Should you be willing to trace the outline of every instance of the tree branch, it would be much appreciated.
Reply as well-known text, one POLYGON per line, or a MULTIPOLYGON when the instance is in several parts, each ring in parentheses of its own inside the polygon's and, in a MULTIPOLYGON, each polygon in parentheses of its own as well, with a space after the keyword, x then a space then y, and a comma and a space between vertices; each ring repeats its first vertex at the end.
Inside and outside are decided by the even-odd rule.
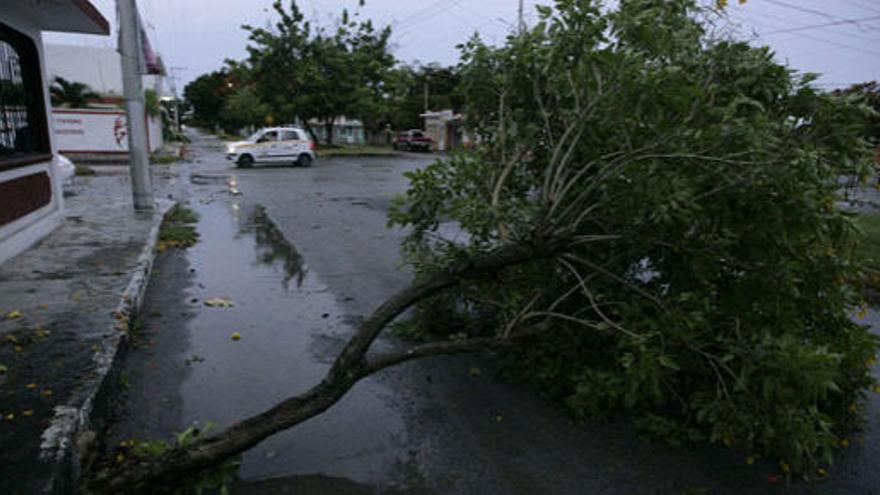
POLYGON ((147 460, 131 460, 92 474, 86 481, 90 489, 97 493, 111 493, 146 484, 151 486, 197 473, 256 445, 267 437, 296 425, 325 411, 339 400, 361 379, 384 368, 418 357, 437 354, 470 352, 507 344, 512 338, 469 339, 465 341, 428 344, 414 348, 402 354, 393 354, 370 361, 365 357, 371 345, 386 326, 409 307, 439 292, 465 281, 496 273, 512 266, 555 256, 565 251, 570 246, 570 235, 560 232, 555 232, 535 240, 531 245, 517 244, 504 245, 488 252, 475 255, 455 263, 421 281, 417 281, 393 296, 378 308, 359 327, 322 381, 306 392, 283 401, 265 412, 249 418, 212 437, 203 439, 185 448, 177 447, 158 457, 147 460))

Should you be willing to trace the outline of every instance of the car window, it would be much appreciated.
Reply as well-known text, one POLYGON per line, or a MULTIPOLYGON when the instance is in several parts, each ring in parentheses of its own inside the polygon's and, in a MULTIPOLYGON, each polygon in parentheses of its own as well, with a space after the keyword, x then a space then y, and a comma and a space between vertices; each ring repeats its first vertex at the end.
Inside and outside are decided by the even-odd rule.
POLYGON ((277 141, 278 135, 277 131, 269 131, 262 135, 257 142, 260 143, 268 142, 277 141))
POLYGON ((281 131, 281 141, 290 141, 299 140, 302 138, 297 131, 291 130, 287 130, 285 131, 281 131))

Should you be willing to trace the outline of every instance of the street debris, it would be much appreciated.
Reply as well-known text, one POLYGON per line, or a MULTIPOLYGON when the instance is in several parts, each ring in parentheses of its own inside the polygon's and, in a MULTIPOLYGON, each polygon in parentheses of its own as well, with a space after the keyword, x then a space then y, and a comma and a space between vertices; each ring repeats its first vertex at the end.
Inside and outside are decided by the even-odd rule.
POLYGON ((234 302, 228 299, 220 298, 212 298, 204 301, 204 304, 209 307, 218 308, 228 308, 234 306, 234 302))

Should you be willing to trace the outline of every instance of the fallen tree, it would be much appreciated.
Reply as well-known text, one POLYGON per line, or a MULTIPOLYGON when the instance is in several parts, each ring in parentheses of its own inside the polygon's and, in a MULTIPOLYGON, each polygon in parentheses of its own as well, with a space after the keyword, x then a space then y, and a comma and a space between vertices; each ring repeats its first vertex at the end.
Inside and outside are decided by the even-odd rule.
POLYGON ((193 477, 277 433, 326 411, 361 379, 388 367, 420 357, 500 349, 519 358, 512 368, 562 398, 577 415, 627 412, 640 429, 669 442, 709 441, 780 460, 786 471, 805 473, 827 462, 857 421, 858 399, 874 381, 869 371, 878 340, 846 314, 860 301, 848 281, 861 272, 851 253, 859 238, 850 215, 835 206, 839 176, 869 174, 870 154, 863 134, 869 111, 856 100, 823 93, 811 87, 812 76, 799 77, 775 62, 769 50, 707 35, 702 19, 716 14, 701 10, 690 0, 628 0, 609 13, 591 1, 558 1, 555 9, 541 7, 539 24, 496 49, 475 38, 463 46, 462 91, 467 101, 468 126, 480 146, 410 174, 411 188, 396 204, 390 220, 411 229, 404 250, 417 275, 415 282, 385 302, 358 327, 324 379, 312 389, 212 436, 167 449, 155 457, 129 457, 122 462, 98 465, 85 480, 90 491, 113 492, 193 477), (414 335, 427 340, 401 352, 375 356, 369 351, 379 334, 411 307, 415 310, 414 335), (440 224, 452 220, 468 235, 454 241, 439 235, 440 224))

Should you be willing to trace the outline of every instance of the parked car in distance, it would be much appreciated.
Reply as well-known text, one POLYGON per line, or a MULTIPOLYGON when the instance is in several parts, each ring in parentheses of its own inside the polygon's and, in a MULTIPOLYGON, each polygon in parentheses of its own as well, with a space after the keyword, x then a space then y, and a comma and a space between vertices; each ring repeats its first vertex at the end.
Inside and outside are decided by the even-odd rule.
POLYGON ((393 148, 397 150, 416 151, 428 151, 432 149, 433 145, 433 140, 425 135, 422 130, 409 130, 398 134, 392 144, 393 148))
POLYGON ((227 144, 227 159, 234 161, 238 167, 247 168, 259 163, 282 163, 293 164, 305 167, 311 166, 315 158, 315 145, 304 130, 293 127, 274 127, 259 130, 243 141, 232 142, 227 144))

